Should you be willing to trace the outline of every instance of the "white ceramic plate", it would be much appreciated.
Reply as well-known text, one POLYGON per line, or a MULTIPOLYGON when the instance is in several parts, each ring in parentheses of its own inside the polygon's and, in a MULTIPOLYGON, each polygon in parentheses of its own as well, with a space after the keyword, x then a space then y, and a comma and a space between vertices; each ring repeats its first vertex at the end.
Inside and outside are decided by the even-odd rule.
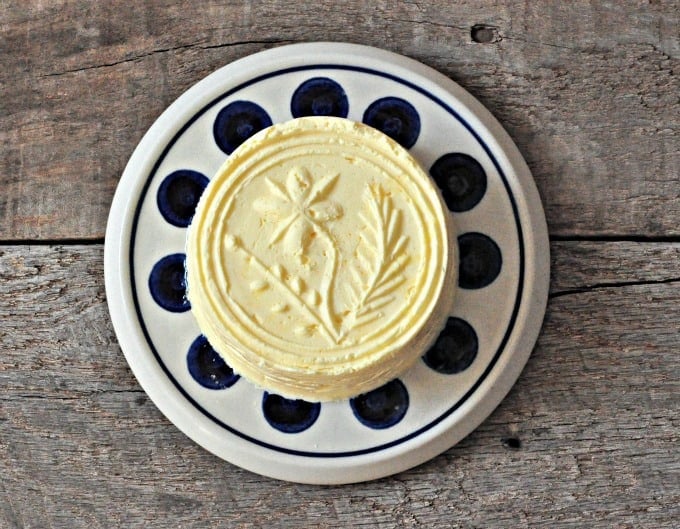
POLYGON ((124 172, 113 201, 106 233, 105 268, 107 298, 115 330, 125 357, 145 391, 161 411, 189 437, 223 459, 260 474, 290 481, 325 484, 355 482, 383 477, 424 462, 455 444, 480 424, 503 399, 519 375, 537 338, 547 302, 549 263, 547 230, 539 196, 529 171, 513 142, 489 112, 453 81, 416 61, 382 50, 350 44, 307 43, 260 52, 223 67, 188 90, 159 117, 136 148, 124 172), (437 345, 397 381, 357 399, 317 404, 279 400, 232 374, 203 341, 184 294, 183 256, 187 223, 203 186, 223 162, 231 148, 263 126, 314 113, 337 115, 376 126, 406 146, 441 187, 457 229, 461 261, 455 309, 437 345))

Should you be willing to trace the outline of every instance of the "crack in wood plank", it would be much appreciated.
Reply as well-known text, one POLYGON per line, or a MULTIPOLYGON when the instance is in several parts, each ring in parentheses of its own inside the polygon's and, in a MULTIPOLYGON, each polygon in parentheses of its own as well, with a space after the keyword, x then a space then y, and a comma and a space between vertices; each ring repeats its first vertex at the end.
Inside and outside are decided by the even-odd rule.
POLYGON ((40 75, 39 78, 44 78, 55 77, 96 69, 113 67, 121 64, 139 61, 153 55, 189 49, 200 49, 204 50, 213 49, 234 47, 239 46, 257 44, 281 44, 293 42, 289 40, 275 39, 268 39, 264 40, 248 40, 208 45, 202 45, 196 43, 157 49, 152 50, 148 52, 107 63, 97 64, 40 75))
POLYGON ((59 76, 96 69, 112 67, 117 65, 131 62, 135 62, 155 54, 162 53, 166 53, 172 51, 176 51, 193 47, 196 45, 183 45, 179 46, 152 50, 148 52, 108 63, 97 64, 56 72, 52 72, 39 76, 39 78, 46 78, 59 76))
POLYGON ((573 47, 551 43, 535 40, 527 39, 519 37, 511 36, 503 33, 499 27, 499 40, 496 42, 501 42, 504 40, 513 41, 528 44, 554 48, 566 50, 580 53, 591 52, 594 51, 590 48, 573 47))
POLYGON ((412 24, 425 25, 450 29, 458 30, 467 32, 470 31, 470 27, 464 26, 458 26, 458 25, 441 22, 435 22, 431 20, 412 20, 408 21, 403 19, 395 18, 385 18, 384 20, 387 22, 394 22, 402 24, 407 23, 412 24))

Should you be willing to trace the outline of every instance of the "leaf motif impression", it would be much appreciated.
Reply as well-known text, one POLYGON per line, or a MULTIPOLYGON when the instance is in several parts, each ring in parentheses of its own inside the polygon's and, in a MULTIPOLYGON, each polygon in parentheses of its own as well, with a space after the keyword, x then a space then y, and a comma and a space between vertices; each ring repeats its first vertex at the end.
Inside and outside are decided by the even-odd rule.
POLYGON ((399 230, 402 220, 400 210, 395 207, 391 197, 378 186, 368 186, 365 201, 370 219, 362 213, 359 214, 366 229, 360 235, 361 241, 356 250, 356 258, 350 266, 351 281, 347 287, 347 294, 352 304, 343 329, 345 335, 352 329, 372 323, 382 316, 380 309, 386 306, 395 299, 394 292, 405 280, 403 271, 409 259, 408 255, 402 252, 409 239, 399 230))

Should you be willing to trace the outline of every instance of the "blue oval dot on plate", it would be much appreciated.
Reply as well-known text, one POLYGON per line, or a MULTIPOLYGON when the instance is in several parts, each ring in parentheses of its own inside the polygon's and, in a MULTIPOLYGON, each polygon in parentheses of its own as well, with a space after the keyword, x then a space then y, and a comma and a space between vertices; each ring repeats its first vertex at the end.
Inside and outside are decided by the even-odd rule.
POLYGON ((344 118, 348 115, 349 104, 345 92, 340 84, 328 78, 320 77, 316 77, 303 82, 296 90, 293 95, 291 102, 291 112, 294 118, 306 116, 332 116, 344 118))
POLYGON ((350 405, 356 418, 363 424, 374 429, 385 429, 398 423, 405 415, 409 405, 409 396, 406 388, 400 380, 396 379, 376 389, 358 396, 350 400, 350 405))
POLYGON ((272 125, 271 118, 263 108, 251 101, 235 101, 223 108, 218 114, 213 127, 214 138, 219 148, 227 154, 231 154, 242 143, 257 132, 272 125))
POLYGON ((474 360, 478 351, 478 337, 472 326, 463 319, 450 317, 435 343, 422 358, 428 367, 442 374, 453 374, 461 372, 468 368, 474 360))
POLYGON ((207 177, 196 171, 186 169, 173 172, 164 179, 159 188, 157 195, 157 204, 164 219, 171 224, 180 227, 187 227, 190 223, 201 195, 209 181, 207 177))
POLYGON ((433 165, 430 170, 431 175, 442 192, 443 197, 449 209, 454 212, 463 212, 474 208, 481 200, 487 190, 487 176, 481 165, 471 156, 461 153, 447 153, 439 158, 433 165))
POLYGON ((364 123, 381 131, 399 143, 407 149, 413 146, 416 142, 420 132, 420 117, 414 106, 402 99, 394 97, 385 97, 372 103, 364 113, 363 118, 364 123))
POLYGON ((240 377, 233 370, 219 355, 212 347, 205 336, 201 335, 194 340, 189 349, 187 355, 187 366, 192 377, 201 385, 209 389, 224 389, 232 386, 240 377))
POLYGON ((280 431, 286 433, 299 433, 311 427, 318 418, 320 411, 321 403, 311 403, 303 400, 287 399, 275 394, 264 393, 262 404, 262 408, 264 416, 267 421, 271 426, 280 431))
POLYGON ((477 289, 482 288, 492 283, 500 273, 502 265, 502 255, 498 246, 489 236, 479 233, 471 232, 459 236, 458 241, 460 261, 459 266, 459 287, 466 289, 477 289))
POLYGON ((190 309, 190 304, 186 296, 185 258, 185 254, 181 253, 177 253, 166 256, 155 264, 149 277, 149 286, 150 292, 155 302, 163 308, 172 312, 183 312, 190 309))

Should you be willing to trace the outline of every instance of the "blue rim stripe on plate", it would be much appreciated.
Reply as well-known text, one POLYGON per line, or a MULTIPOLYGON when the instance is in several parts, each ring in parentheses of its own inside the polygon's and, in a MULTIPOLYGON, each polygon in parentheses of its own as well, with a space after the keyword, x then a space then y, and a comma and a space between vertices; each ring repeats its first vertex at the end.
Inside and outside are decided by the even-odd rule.
POLYGON ((195 114, 175 135, 165 148, 154 165, 142 189, 135 210, 131 231, 129 263, 132 295, 136 313, 144 336, 151 350, 163 371, 186 400, 208 418, 231 433, 247 441, 268 449, 296 456, 323 458, 333 458, 357 456, 373 453, 407 442, 437 425, 453 413, 476 391, 492 370, 503 352, 513 330, 519 310, 524 286, 525 253, 523 233, 516 201, 506 177, 490 149, 473 128, 453 109, 437 97, 420 87, 395 75, 363 67, 334 64, 317 64, 286 68, 267 73, 240 84, 215 98, 195 114), (161 358, 152 342, 142 316, 137 297, 134 270, 134 254, 137 226, 142 205, 151 182, 160 165, 174 144, 199 117, 215 104, 242 89, 270 78, 300 71, 324 69, 352 71, 386 78, 413 89, 436 103, 463 125, 473 136, 489 157, 499 174, 509 196, 517 230, 519 246, 519 273, 517 293, 507 329, 495 354, 482 374, 462 398, 441 415, 426 425, 398 439, 372 447, 356 450, 337 452, 310 452, 281 447, 259 440, 241 432, 225 423, 210 413, 197 403, 175 379, 161 358))

